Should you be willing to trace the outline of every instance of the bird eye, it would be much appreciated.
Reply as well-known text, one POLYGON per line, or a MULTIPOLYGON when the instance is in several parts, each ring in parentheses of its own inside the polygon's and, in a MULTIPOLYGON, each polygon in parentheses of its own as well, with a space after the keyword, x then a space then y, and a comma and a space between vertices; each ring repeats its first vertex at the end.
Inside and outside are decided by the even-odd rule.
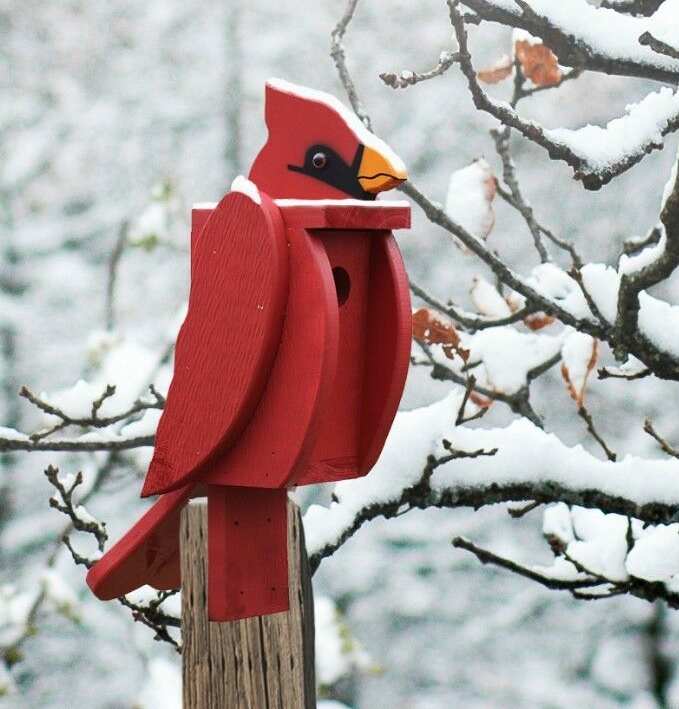
POLYGON ((313 155, 312 159, 312 163, 315 168, 320 169, 324 168, 327 163, 327 156, 322 152, 318 152, 313 155))

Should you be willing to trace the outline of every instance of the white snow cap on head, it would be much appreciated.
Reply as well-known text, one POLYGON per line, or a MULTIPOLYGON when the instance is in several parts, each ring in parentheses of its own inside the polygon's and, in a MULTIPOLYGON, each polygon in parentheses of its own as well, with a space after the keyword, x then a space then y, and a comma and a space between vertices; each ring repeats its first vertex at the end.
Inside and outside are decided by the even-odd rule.
POLYGON ((373 134, 364 124, 357 115, 331 94, 292 83, 286 80, 277 78, 271 78, 266 81, 266 85, 278 91, 323 104, 338 113, 363 145, 371 148, 382 154, 397 170, 406 172, 406 168, 401 158, 382 140, 373 134))

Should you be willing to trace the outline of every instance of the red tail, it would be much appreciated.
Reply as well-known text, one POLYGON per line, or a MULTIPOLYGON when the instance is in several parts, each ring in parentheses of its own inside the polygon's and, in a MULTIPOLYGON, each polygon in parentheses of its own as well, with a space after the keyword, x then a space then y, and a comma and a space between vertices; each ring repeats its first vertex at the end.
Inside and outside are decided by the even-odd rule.
POLYGON ((287 543, 287 491, 283 489, 271 489, 240 487, 229 487, 208 485, 208 616, 211 621, 228 621, 289 610, 287 543))

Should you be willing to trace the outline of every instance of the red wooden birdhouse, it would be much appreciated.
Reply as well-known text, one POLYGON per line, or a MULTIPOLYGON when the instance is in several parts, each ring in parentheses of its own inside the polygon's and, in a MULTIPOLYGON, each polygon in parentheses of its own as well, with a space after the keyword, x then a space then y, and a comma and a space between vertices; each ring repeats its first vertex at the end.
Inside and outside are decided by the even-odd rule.
POLYGON ((335 481, 367 474, 377 460, 397 410, 408 368, 411 332, 408 280, 391 230, 410 227, 408 203, 375 201, 376 194, 400 183, 407 176, 400 160, 333 97, 278 81, 267 83, 266 116, 270 137, 253 164, 249 181, 239 177, 218 205, 199 205, 193 210, 191 248, 191 288, 188 313, 177 340, 174 373, 142 495, 162 495, 153 507, 89 572, 88 583, 99 598, 112 599, 147 583, 160 589, 179 587, 179 512, 190 497, 208 495, 208 599, 210 620, 230 620, 288 609, 286 518, 287 489, 299 485, 335 481))

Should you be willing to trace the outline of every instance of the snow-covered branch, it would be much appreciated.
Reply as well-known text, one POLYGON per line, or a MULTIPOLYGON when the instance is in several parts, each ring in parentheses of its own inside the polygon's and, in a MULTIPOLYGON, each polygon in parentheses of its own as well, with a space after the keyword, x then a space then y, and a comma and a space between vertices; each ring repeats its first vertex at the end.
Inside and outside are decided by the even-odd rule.
MULTIPOLYGON (((71 522, 62 537, 62 541, 69 551, 76 565, 81 565, 89 569, 93 566, 96 560, 77 551, 72 544, 69 531, 73 530, 94 536, 100 553, 104 551, 108 536, 105 529, 105 524, 97 520, 80 504, 74 498, 74 494, 83 482, 82 473, 62 479, 57 468, 49 466, 44 473, 59 495, 50 499, 50 506, 65 514, 71 522)), ((160 606, 169 598, 176 595, 178 591, 152 591, 150 597, 143 591, 119 597, 118 601, 124 606, 132 611, 133 618, 155 631, 155 639, 169 643, 180 653, 181 647, 178 641, 171 634, 169 628, 180 628, 180 621, 178 617, 164 611, 160 606)))
POLYGON ((668 0, 659 8, 648 17, 631 17, 612 9, 594 7, 585 0, 574 0, 554 3, 549 0, 463 0, 464 4, 484 20, 522 29, 543 40, 557 55, 561 64, 613 75, 644 78, 674 84, 679 81, 679 60, 661 55, 639 42, 639 37, 647 31, 662 38, 671 33, 675 22, 677 6, 675 0, 668 0))
POLYGON ((492 98, 480 85, 468 46, 468 34, 458 0, 448 0, 451 21, 459 47, 459 64, 467 80, 470 92, 476 107, 498 119, 501 123, 518 131, 521 135, 544 148, 551 158, 564 161, 575 171, 575 175, 587 189, 598 189, 639 162, 647 154, 663 146, 663 137, 679 128, 679 95, 668 88, 649 94, 639 103, 629 107, 626 115, 611 121, 606 127, 588 126, 575 130, 561 128, 549 130, 534 121, 523 119, 511 105, 492 98))
MULTIPOLYGON (((559 587, 568 589, 622 582, 617 591, 677 604, 677 591, 652 587, 659 579, 639 568, 642 548, 650 543, 643 523, 660 526, 651 529, 679 529, 679 464, 675 458, 644 459, 629 455, 617 462, 603 461, 578 446, 568 447, 552 434, 547 434, 523 418, 502 429, 473 429, 452 426, 453 416, 459 405, 460 394, 456 393, 426 408, 399 413, 381 459, 369 477, 337 484, 330 507, 312 506, 305 517, 307 545, 313 568, 337 550, 366 523, 379 517, 392 518, 414 509, 467 507, 475 509, 488 505, 521 501, 545 504, 562 503, 558 510, 568 510, 566 504, 583 511, 575 513, 575 528, 589 520, 602 520, 596 532, 571 534, 564 542, 580 541, 567 549, 574 562, 588 568, 588 584, 567 565, 567 578, 550 572, 550 578, 563 580, 559 587), (629 571, 613 573, 610 568, 600 568, 590 558, 595 547, 603 560, 611 553, 610 545, 621 544, 622 562, 628 559, 629 571), (634 540, 628 548, 626 538, 627 518, 635 519, 634 540)), ((679 582, 679 557, 671 570, 679 582)), ((531 573, 544 576, 548 573, 533 569, 531 573)), ((555 511, 549 519, 555 527, 555 511)), ((675 537, 666 536, 668 544, 675 537)))

